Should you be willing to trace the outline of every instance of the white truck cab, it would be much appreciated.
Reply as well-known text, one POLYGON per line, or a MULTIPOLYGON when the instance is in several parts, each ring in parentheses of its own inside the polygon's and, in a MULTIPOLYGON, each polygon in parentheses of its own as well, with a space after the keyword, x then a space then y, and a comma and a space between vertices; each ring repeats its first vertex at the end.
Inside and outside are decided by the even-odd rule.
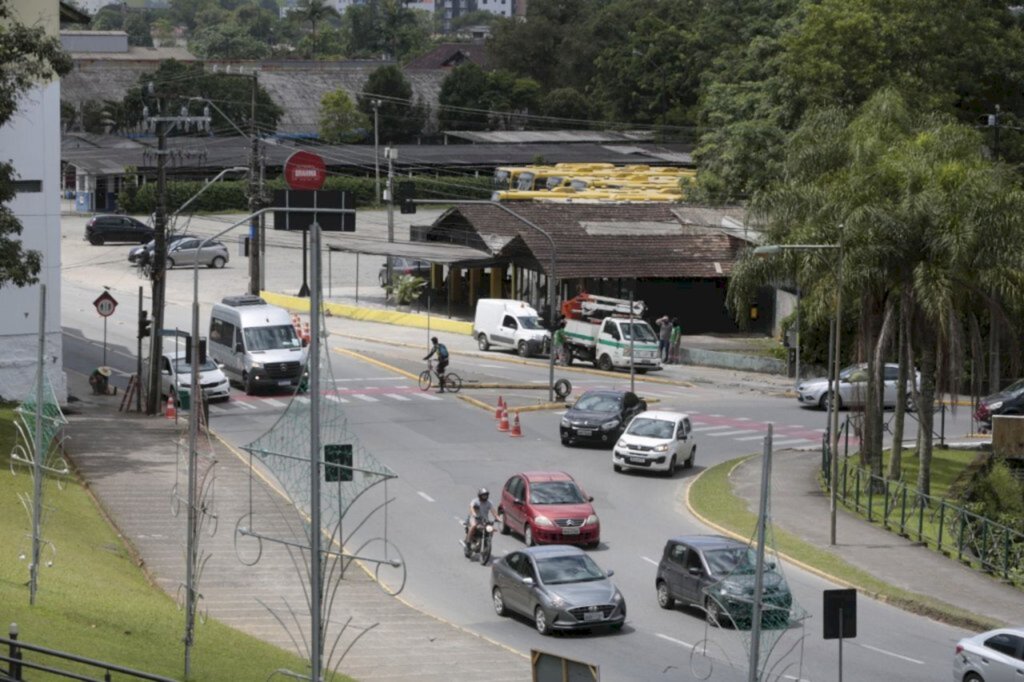
POLYGON ((477 340, 479 349, 485 351, 493 347, 510 348, 516 350, 521 356, 526 357, 542 353, 550 341, 550 332, 544 328, 536 310, 524 302, 511 299, 479 299, 477 302, 473 328, 473 337, 477 340))

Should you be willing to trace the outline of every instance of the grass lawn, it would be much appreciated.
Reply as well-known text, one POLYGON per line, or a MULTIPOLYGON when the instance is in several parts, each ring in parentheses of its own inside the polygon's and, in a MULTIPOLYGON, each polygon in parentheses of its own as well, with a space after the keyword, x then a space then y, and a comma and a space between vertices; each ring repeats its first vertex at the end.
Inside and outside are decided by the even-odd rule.
MULTIPOLYGON (((44 500, 49 511, 44 515, 43 536, 56 550, 44 551, 35 606, 29 606, 28 561, 18 557, 31 555, 31 521, 17 494, 32 490, 31 478, 23 467, 11 476, 8 456, 14 443, 13 411, 9 405, 0 408, 0 605, 0 617, 4 624, 17 623, 22 641, 150 673, 180 679, 184 676, 184 617, 170 597, 150 583, 134 562, 130 549, 103 517, 85 490, 73 479, 60 491, 52 479, 44 483, 44 500)), ((304 673, 309 669, 306 660, 212 620, 196 626, 196 642, 192 652, 191 680, 264 680, 279 668, 304 673)), ((99 677, 95 669, 75 668, 73 664, 50 660, 49 664, 99 677)), ((26 659, 43 663, 34 653, 26 659)), ((328 679, 349 680, 341 675, 328 679)))
MULTIPOLYGON (((806 542, 775 527, 773 531, 776 549, 779 553, 813 570, 838 579, 866 593, 910 611, 963 627, 981 631, 1001 626, 1000 622, 980 617, 928 596, 896 588, 877 579, 869 573, 851 565, 826 550, 806 542)), ((691 485, 688 491, 689 507, 712 524, 744 541, 753 536, 757 517, 748 510, 745 501, 734 496, 728 475, 746 457, 722 463, 704 471, 691 485)))

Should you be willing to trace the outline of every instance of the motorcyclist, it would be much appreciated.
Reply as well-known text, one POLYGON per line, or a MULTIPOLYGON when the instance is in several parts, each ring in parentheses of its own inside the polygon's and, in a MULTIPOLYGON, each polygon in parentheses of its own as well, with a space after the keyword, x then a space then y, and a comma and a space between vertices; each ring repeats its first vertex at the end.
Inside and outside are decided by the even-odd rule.
POLYGON ((484 487, 479 490, 476 498, 472 500, 469 506, 469 512, 467 522, 467 529, 464 552, 466 557, 471 556, 471 540, 478 525, 486 523, 489 517, 493 517, 496 522, 500 521, 496 511, 489 499, 489 493, 488 489, 484 487))
POLYGON ((449 353, 447 348, 444 344, 440 343, 438 337, 431 337, 432 347, 428 355, 422 359, 429 360, 433 355, 437 355, 437 362, 436 371, 438 375, 440 385, 438 393, 444 393, 444 386, 445 382, 444 377, 449 360, 449 353))

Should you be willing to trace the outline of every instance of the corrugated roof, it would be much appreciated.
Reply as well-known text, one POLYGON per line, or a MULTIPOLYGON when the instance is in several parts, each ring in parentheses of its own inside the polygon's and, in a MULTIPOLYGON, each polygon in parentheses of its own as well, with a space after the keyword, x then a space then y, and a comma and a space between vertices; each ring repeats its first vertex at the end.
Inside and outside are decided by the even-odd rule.
MULTIPOLYGON (((477 143, 523 144, 552 142, 599 143, 649 140, 654 134, 650 131, 607 131, 585 130, 535 130, 513 131, 475 131, 447 130, 443 134, 451 137, 477 143)), ((620 154, 633 154, 630 147, 623 150, 613 150, 620 154)))

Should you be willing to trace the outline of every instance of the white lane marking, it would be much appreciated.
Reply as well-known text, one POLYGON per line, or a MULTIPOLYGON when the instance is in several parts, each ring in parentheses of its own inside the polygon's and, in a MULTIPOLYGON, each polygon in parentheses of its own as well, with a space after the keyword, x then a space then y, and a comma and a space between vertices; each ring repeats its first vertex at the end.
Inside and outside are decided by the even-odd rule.
POLYGON ((235 401, 234 404, 238 405, 245 408, 254 410, 259 409, 257 406, 246 401, 235 401))
POLYGON ((434 498, 433 498, 424 492, 420 491, 418 491, 418 495, 424 499, 425 500, 432 503, 435 502, 434 498))
POLYGON ((421 392, 421 393, 413 395, 419 395, 421 398, 429 400, 443 400, 443 399, 434 395, 431 395, 425 392, 421 392))
POLYGON ((802 443, 815 443, 809 439, 801 438, 793 439, 773 441, 773 446, 779 446, 795 444, 802 443))
POLYGON ((397 394, 383 394, 390 398, 401 401, 407 401, 412 400, 405 396, 397 394))
POLYGON ((297 401, 304 404, 308 404, 310 402, 308 397, 304 396, 296 396, 295 399, 297 401))
POLYGON ((388 376, 390 377, 372 377, 350 378, 334 379, 334 383, 358 382, 373 381, 386 381, 390 382, 399 381, 405 381, 404 377, 388 376))
POLYGON ((286 407, 286 403, 276 399, 271 398, 267 398, 262 401, 266 404, 281 408, 286 407))
POLYGON ((886 655, 890 656, 909 662, 921 665, 924 665, 923 661, 918 660, 866 644, 858 644, 858 646, 886 655))
POLYGON ((764 438, 766 434, 763 434, 755 436, 751 436, 735 439, 738 441, 744 441, 759 440, 764 438))
POLYGON ((660 633, 655 633, 655 636, 667 641, 683 646, 688 648, 693 649, 695 645, 686 642, 660 633))
POLYGON ((499 369, 508 369, 508 367, 503 365, 502 366, 489 364, 481 364, 483 363, 475 365, 482 368, 499 369))
POLYGON ((650 558, 645 556, 641 556, 641 559, 653 565, 657 566, 659 563, 655 561, 650 558))
POLYGON ((346 399, 334 394, 326 394, 325 397, 329 400, 339 403, 347 403, 350 402, 346 399))
POLYGON ((373 397, 360 394, 353 394, 353 398, 354 397, 367 402, 378 402, 378 399, 373 397))
POLYGON ((726 432, 709 433, 705 434, 711 437, 726 437, 754 433, 754 432, 748 429, 741 429, 743 430, 725 431, 726 432))
POLYGON ((217 413, 225 413, 229 411, 227 408, 217 405, 210 405, 210 411, 217 413))
POLYGON ((738 421, 750 421, 750 418, 744 417, 737 417, 739 418, 734 418, 738 421))
POLYGON ((731 427, 723 425, 718 426, 697 426, 690 429, 694 432, 706 432, 714 430, 720 430, 732 428, 731 427))
POLYGON ((711 414, 710 417, 717 418, 724 418, 724 415, 718 414, 711 414))

